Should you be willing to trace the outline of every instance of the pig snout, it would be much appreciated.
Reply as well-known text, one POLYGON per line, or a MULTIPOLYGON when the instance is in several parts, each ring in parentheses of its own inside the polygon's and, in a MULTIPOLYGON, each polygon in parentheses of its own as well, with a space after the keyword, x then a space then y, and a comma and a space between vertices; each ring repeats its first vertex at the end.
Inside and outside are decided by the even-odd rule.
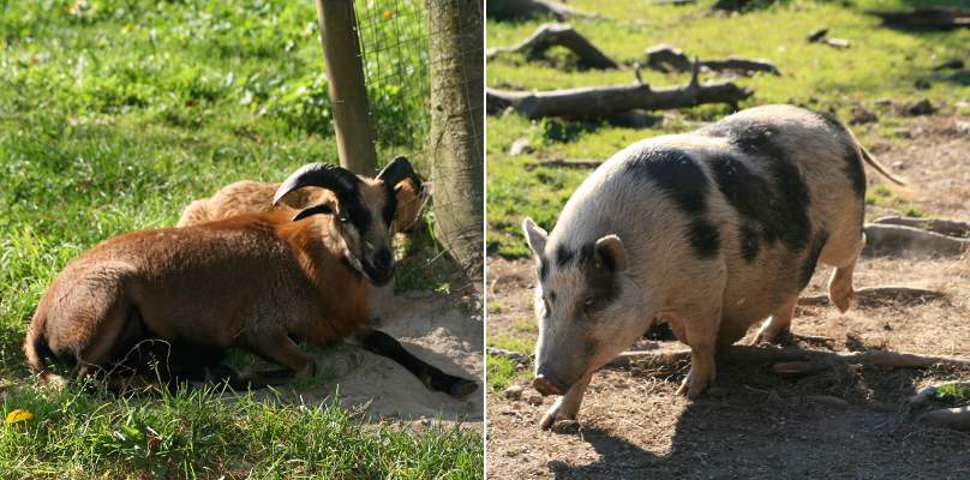
POLYGON ((532 383, 533 387, 541 394, 544 396, 549 395, 562 395, 564 389, 562 389, 543 375, 540 374, 535 377, 532 383))

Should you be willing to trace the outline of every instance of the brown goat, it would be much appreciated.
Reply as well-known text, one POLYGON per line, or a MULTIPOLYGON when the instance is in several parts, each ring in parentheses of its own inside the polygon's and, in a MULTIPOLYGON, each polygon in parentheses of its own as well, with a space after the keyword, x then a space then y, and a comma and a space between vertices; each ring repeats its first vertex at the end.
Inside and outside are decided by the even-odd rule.
POLYGON ((375 179, 359 177, 339 167, 319 164, 307 165, 290 176, 278 189, 270 205, 294 190, 313 185, 331 190, 338 199, 306 207, 293 217, 286 211, 244 215, 229 219, 185 227, 136 232, 106 240, 72 261, 50 286, 40 302, 31 323, 24 346, 30 368, 47 381, 54 377, 45 360, 51 358, 75 364, 78 379, 97 371, 113 371, 119 366, 145 372, 153 361, 164 359, 160 373, 173 380, 208 377, 220 367, 225 348, 241 347, 300 376, 313 374, 315 361, 295 344, 296 337, 322 346, 355 334, 365 348, 398 361, 431 388, 461 397, 478 388, 474 382, 446 374, 409 354, 391 336, 369 329, 368 289, 388 282, 394 269, 386 236, 396 211, 392 187, 408 177, 420 185, 407 160, 395 160, 375 179))
MULTIPOLYGON (((231 184, 221 189, 209 198, 192 201, 184 210, 177 226, 181 227, 221 220, 244 214, 267 213, 276 210, 283 210, 292 213, 311 205, 337 201, 335 195, 327 189, 309 188, 291 192, 283 197, 277 206, 272 203, 275 193, 279 187, 279 183, 242 180, 231 184)), ((427 184, 418 179, 405 178, 395 186, 396 208, 395 221, 391 228, 394 233, 409 231, 417 223, 428 197, 427 184)))

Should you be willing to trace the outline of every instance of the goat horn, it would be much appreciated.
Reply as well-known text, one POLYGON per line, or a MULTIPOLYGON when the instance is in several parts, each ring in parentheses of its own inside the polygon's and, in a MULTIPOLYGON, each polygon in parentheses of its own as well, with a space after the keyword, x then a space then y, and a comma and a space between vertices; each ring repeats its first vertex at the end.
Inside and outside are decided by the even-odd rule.
POLYGON ((391 190, 400 182, 406 179, 411 179, 415 184, 416 189, 420 192, 423 188, 422 181, 417 175, 408 159, 403 156, 398 156, 382 169, 376 178, 383 181, 391 190))
POLYGON ((284 196, 292 191, 308 186, 316 186, 333 191, 341 203, 350 198, 357 190, 357 185, 360 181, 355 174, 339 166, 320 163, 314 163, 305 165, 290 175, 278 188, 273 199, 273 204, 277 205, 284 196))

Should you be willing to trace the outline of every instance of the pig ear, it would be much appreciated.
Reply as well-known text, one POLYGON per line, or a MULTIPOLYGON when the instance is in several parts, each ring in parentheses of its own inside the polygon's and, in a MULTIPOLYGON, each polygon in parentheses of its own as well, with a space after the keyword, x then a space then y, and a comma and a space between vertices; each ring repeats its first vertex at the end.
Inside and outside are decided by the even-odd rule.
POLYGON ((532 219, 527 217, 523 222, 523 229, 529 247, 536 257, 541 257, 545 249, 547 237, 548 236, 547 232, 540 227, 536 225, 532 219))
POLYGON ((598 262, 609 271, 614 272, 622 271, 627 267, 626 260, 625 249, 621 240, 617 235, 611 234, 603 237, 597 240, 595 245, 598 262))

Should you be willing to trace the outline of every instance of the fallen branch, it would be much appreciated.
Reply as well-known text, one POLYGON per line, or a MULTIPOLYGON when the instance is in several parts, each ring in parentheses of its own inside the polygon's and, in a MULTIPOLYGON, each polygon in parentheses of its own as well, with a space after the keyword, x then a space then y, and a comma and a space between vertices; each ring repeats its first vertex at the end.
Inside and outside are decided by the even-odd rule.
MULTIPOLYGON (((863 287, 854 292, 859 305, 865 306, 876 306, 892 302, 904 304, 916 304, 945 297, 945 293, 938 291, 919 288, 900 286, 863 287)), ((826 294, 807 296, 798 299, 798 305, 827 305, 831 302, 826 294)))
POLYGON ((486 89, 486 110, 493 114, 501 112, 510 107, 525 117, 532 119, 554 116, 573 118, 601 118, 636 109, 649 110, 675 109, 711 103, 734 104, 751 96, 752 92, 729 82, 701 85, 698 81, 698 70, 696 64, 690 83, 683 87, 652 89, 648 84, 638 84, 580 88, 533 92, 486 89))
POLYGON ((927 425, 937 427, 966 431, 970 431, 970 406, 955 408, 947 408, 932 410, 920 416, 917 420, 927 425))
MULTIPOLYGON (((689 57, 679 49, 665 44, 660 44, 646 50, 645 54, 647 66, 651 69, 668 72, 686 72, 692 68, 692 63, 689 57)), ((729 57, 723 60, 709 60, 701 61, 700 65, 702 69, 713 71, 765 72, 780 76, 780 72, 775 65, 766 60, 760 59, 748 59, 736 57, 729 57)))
POLYGON ((591 160, 578 160, 556 159, 551 159, 530 163, 525 166, 525 170, 533 170, 540 167, 559 168, 592 169, 597 168, 603 161, 591 160))
POLYGON ((970 11, 963 10, 956 8, 934 7, 918 8, 912 11, 868 11, 867 13, 881 18, 884 26, 906 30, 949 30, 970 27, 970 11))
POLYGON ((885 216, 875 220, 871 223, 882 224, 899 225, 922 229, 945 235, 959 237, 965 237, 970 236, 970 222, 966 222, 941 219, 931 219, 912 217, 890 216, 885 216))
POLYGON ((970 245, 970 240, 943 235, 907 226, 883 224, 868 224, 864 228, 867 239, 867 243, 863 253, 869 255, 882 254, 921 253, 942 256, 954 256, 961 255, 970 245))
POLYGON ((571 17, 591 18, 596 16, 574 10, 562 3, 550 0, 494 0, 487 3, 487 13, 489 17, 501 20, 512 19, 527 19, 546 16, 551 16, 561 21, 571 17))
POLYGON ((570 50, 579 57, 579 65, 584 68, 607 69, 619 69, 621 65, 607 56, 568 24, 543 24, 533 34, 514 47, 501 47, 490 49, 487 54, 487 59, 491 60, 500 54, 513 53, 520 53, 531 59, 537 58, 554 46, 561 46, 570 50))
POLYGON ((485 350, 487 354, 492 356, 509 359, 518 363, 522 363, 527 365, 531 363, 531 359, 528 355, 500 348, 489 347, 485 350))

